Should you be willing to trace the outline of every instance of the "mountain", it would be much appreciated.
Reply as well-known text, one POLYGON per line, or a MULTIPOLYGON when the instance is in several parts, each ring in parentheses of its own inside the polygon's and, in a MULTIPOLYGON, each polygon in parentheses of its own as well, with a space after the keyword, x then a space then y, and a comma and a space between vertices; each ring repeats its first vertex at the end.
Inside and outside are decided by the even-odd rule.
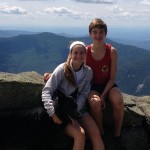
POLYGON ((41 34, 29 35, 21 35, 13 37, 7 38, 0 38, 0 63, 1 61, 0 67, 1 71, 11 72, 18 73, 16 72, 29 71, 34 70, 40 73, 44 73, 46 71, 51 70, 51 71, 60 63, 64 61, 65 54, 69 52, 66 49, 67 44, 68 46, 69 39, 50 33, 39 33, 41 34))
POLYGON ((129 45, 137 46, 137 47, 145 49, 150 50, 150 39, 144 39, 140 40, 134 39, 125 39, 121 38, 123 39, 119 38, 109 37, 111 40, 116 41, 122 44, 129 45))
POLYGON ((107 37, 112 40, 122 44, 129 45, 131 45, 139 47, 145 49, 150 50, 150 28, 146 27, 137 27, 139 28, 133 27, 122 27, 120 28, 113 28, 109 29, 109 31, 107 37))
MULTIPOLYGON (((63 62, 67 59, 69 48, 71 41, 79 40, 83 41, 87 44, 91 43, 91 40, 89 36, 78 38, 71 38, 54 34, 47 32, 37 34, 29 35, 20 35, 12 37, 4 38, 0 38, 0 71, 6 72, 17 73, 27 71, 35 71, 41 74, 45 72, 52 72, 57 65, 63 62)), ((150 61, 150 51, 130 45, 126 45, 120 44, 109 39, 106 39, 106 42, 112 44, 118 51, 118 66, 117 83, 123 92, 128 94, 135 95, 150 95, 150 71, 149 67, 150 61)))
POLYGON ((23 34, 21 35, 29 35, 36 34, 36 32, 23 31, 15 30, 0 30, 0 37, 11 37, 19 35, 23 34))

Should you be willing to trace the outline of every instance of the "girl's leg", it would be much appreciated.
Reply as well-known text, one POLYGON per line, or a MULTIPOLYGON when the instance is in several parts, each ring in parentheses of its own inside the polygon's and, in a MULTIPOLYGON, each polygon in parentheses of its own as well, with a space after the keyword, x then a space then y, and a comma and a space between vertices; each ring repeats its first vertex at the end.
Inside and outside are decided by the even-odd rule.
POLYGON ((79 121, 82 126, 85 130, 86 133, 90 139, 92 143, 93 149, 94 150, 104 150, 104 145, 100 134, 99 129, 95 121, 92 117, 92 116, 88 114, 88 115, 83 116, 79 121))
POLYGON ((85 142, 85 134, 84 130, 76 120, 76 124, 75 125, 71 124, 68 124, 68 125, 65 130, 65 132, 66 134, 74 139, 73 150, 84 150, 85 142))
POLYGON ((120 91, 117 87, 115 87, 111 89, 109 93, 109 99, 113 107, 113 112, 114 128, 114 133, 115 137, 119 137, 121 133, 121 130, 122 124, 124 113, 124 106, 123 97, 120 91))
POLYGON ((88 100, 90 107, 90 109, 91 113, 97 124, 101 134, 102 135, 104 134, 103 125, 103 117, 102 104, 99 93, 96 92, 96 91, 92 91, 89 93, 88 100))

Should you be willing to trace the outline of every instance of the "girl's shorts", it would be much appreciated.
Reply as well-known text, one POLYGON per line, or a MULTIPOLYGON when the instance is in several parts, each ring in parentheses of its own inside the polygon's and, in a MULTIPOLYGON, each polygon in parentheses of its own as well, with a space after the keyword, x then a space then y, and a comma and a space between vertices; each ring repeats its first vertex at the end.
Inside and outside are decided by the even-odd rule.
POLYGON ((78 112, 77 117, 79 119, 84 116, 88 114, 89 114, 87 107, 87 105, 84 106, 86 107, 84 107, 78 112))

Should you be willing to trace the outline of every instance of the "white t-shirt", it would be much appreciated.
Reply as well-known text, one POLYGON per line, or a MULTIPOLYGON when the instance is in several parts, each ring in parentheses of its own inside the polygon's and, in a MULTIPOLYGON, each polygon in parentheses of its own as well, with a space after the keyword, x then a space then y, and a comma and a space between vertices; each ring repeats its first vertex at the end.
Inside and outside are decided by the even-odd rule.
POLYGON ((78 84, 81 79, 83 75, 83 66, 80 70, 76 71, 75 72, 77 82, 78 84))

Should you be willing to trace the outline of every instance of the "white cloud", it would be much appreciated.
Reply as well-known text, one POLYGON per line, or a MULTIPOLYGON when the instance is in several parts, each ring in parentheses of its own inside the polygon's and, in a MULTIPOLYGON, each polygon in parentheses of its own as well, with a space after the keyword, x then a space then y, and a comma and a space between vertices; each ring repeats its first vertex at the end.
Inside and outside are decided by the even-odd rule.
POLYGON ((54 7, 51 7, 47 8, 43 11, 46 13, 53 14, 59 16, 64 16, 65 17, 66 16, 72 18, 78 19, 79 18, 86 18, 89 14, 77 12, 72 10, 65 7, 56 7, 58 8, 54 7))
POLYGON ((113 7, 113 12, 114 12, 119 15, 124 16, 129 16, 130 13, 126 11, 122 8, 116 5, 116 6, 113 7))
POLYGON ((17 0, 20 1, 49 1, 47 0, 17 0))
POLYGON ((77 2, 88 3, 101 3, 108 4, 106 3, 111 4, 112 4, 116 2, 116 0, 73 0, 77 2))
POLYGON ((141 0, 139 3, 139 4, 146 5, 150 5, 150 0, 141 0))
POLYGON ((0 13, 7 14, 27 14, 27 11, 24 9, 20 7, 16 6, 10 6, 6 3, 0 3, 0 13))
POLYGON ((33 26, 38 25, 46 25, 50 24, 52 26, 58 25, 71 26, 87 26, 93 18, 101 18, 105 20, 109 24, 115 26, 139 26, 145 24, 145 26, 150 26, 150 21, 149 23, 150 15, 150 0, 0 0, 0 16, 1 24, 13 24, 11 23, 18 24, 33 24, 33 26), (24 15, 12 15, 10 14, 26 14, 24 15))
POLYGON ((117 5, 116 5, 112 7, 112 11, 118 16, 120 16, 125 17, 130 15, 130 13, 126 11, 123 11, 125 10, 117 5))

